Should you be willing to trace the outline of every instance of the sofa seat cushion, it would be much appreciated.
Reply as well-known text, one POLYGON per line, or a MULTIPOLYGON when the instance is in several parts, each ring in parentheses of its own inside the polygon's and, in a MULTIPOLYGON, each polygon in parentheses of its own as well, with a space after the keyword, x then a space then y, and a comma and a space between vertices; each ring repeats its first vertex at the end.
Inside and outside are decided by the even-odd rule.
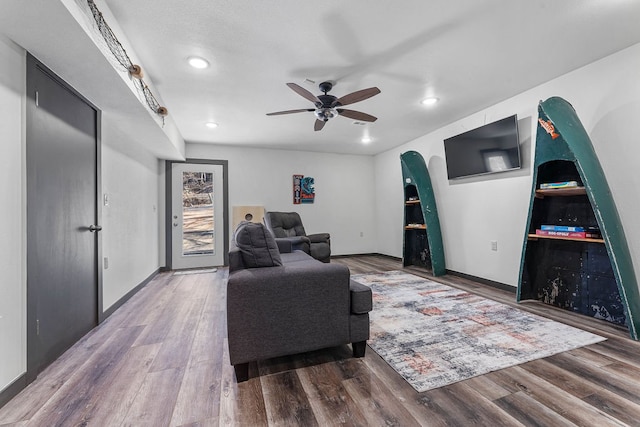
POLYGON ((351 313, 356 314, 362 314, 370 312, 372 309, 372 292, 370 288, 366 286, 352 280, 350 282, 351 306, 351 313))
POLYGON ((319 263, 319 262, 306 253, 299 250, 295 250, 289 253, 280 253, 282 264, 286 266, 291 265, 305 263, 315 264, 319 263))
POLYGON ((238 227, 234 235, 235 244, 240 251, 245 268, 273 267, 282 265, 281 256, 274 238, 264 225, 259 223, 243 222, 238 227))

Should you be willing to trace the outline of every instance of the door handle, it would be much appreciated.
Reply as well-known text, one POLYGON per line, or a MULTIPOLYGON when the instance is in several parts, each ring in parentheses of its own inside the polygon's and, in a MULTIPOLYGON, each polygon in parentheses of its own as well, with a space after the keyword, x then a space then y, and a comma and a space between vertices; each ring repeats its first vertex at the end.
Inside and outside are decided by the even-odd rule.
POLYGON ((92 224, 88 227, 88 231, 93 232, 97 232, 102 230, 102 226, 92 224))

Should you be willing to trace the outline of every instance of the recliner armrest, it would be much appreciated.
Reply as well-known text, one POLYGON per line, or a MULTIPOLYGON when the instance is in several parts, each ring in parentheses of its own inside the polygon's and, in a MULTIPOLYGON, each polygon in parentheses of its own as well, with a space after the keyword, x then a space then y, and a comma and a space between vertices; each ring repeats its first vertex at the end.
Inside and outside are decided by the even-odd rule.
POLYGON ((311 234, 307 235, 311 243, 320 243, 329 242, 330 238, 330 234, 328 233, 317 233, 315 234, 311 234))
POLYGON ((292 245, 293 247, 292 242, 290 239, 286 238, 275 238, 276 243, 278 247, 280 253, 289 253, 293 252, 292 245))
POLYGON ((295 250, 301 250, 307 253, 309 252, 309 246, 310 242, 307 236, 293 236, 291 237, 276 237, 275 239, 281 253, 287 253, 292 252, 295 250), (282 249, 280 248, 282 243, 282 249))

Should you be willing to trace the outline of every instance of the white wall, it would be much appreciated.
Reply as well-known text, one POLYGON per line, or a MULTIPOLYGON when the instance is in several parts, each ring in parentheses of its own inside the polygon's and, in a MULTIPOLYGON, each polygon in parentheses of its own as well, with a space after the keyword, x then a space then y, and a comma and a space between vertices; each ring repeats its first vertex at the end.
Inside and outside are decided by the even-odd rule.
MULTIPOLYGON (((26 79, 26 51, 0 35, 0 199, 0 270, 2 274, 0 281, 0 392, 26 372, 26 211, 24 114, 26 79)), ((105 310, 156 271, 160 267, 158 230, 160 226, 159 187, 160 164, 155 156, 142 149, 132 138, 120 133, 109 113, 104 113, 102 127, 102 177, 103 191, 109 195, 109 206, 103 207, 102 225, 103 255, 109 258, 109 268, 103 272, 103 306, 105 310)))
POLYGON ((24 162, 24 136, 22 118, 26 82, 25 75, 26 54, 23 50, 0 35, 0 199, 2 200, 0 212, 0 390, 14 381, 26 370, 26 299, 25 246, 24 242, 26 234, 24 200, 23 196, 25 184, 23 168, 24 162))
POLYGON ((231 220, 232 206, 253 205, 263 205, 267 211, 296 211, 300 214, 307 233, 327 232, 331 234, 332 255, 367 253, 376 251, 375 209, 374 204, 376 193, 374 188, 373 157, 348 155, 329 154, 295 151, 240 148, 188 143, 186 148, 187 158, 229 160, 229 215, 231 220), (315 203, 306 205, 294 205, 292 198, 292 174, 300 174, 315 178, 315 203))
POLYGON ((103 309, 107 309, 159 268, 159 236, 161 204, 159 200, 160 166, 156 157, 136 144, 135 140, 119 131, 108 113, 103 113, 102 118, 102 190, 108 198, 108 206, 102 206, 102 239, 103 257, 108 257, 108 268, 103 271, 103 309))
POLYGON ((553 96, 561 96, 573 105, 591 138, 605 173, 624 226, 636 273, 640 278, 640 203, 639 198, 640 176, 637 172, 640 153, 640 80, 637 75, 640 67, 640 44, 629 48, 502 102, 395 149, 375 156, 376 191, 378 195, 377 208, 378 252, 399 257, 402 253, 402 187, 399 154, 408 150, 416 150, 424 156, 434 185, 443 235, 447 269, 516 286, 529 204, 538 102, 553 96), (443 142, 446 138, 512 114, 518 114, 524 169, 518 171, 454 181, 447 181, 443 142), (498 240, 498 252, 491 251, 490 240, 498 240))

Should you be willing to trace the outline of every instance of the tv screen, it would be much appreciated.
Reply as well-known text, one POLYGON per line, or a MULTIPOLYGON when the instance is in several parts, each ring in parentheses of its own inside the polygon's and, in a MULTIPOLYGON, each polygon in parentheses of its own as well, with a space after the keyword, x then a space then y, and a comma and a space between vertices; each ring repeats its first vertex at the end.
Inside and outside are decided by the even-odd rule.
POLYGON ((444 140, 444 144, 448 178, 452 179, 518 169, 521 167, 518 134, 517 115, 508 117, 444 140))

